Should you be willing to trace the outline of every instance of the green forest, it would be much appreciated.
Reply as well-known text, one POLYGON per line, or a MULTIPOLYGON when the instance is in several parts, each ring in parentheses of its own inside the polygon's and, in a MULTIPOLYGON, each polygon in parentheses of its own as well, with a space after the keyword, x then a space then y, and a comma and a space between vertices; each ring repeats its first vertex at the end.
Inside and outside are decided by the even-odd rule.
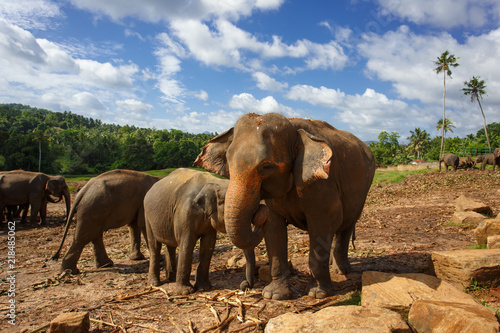
MULTIPOLYGON (((9 170, 20 169, 55 174, 73 175, 96 174, 118 168, 142 171, 192 166, 193 162, 206 143, 217 134, 189 134, 176 129, 164 130, 138 128, 134 126, 109 124, 69 112, 55 112, 18 104, 0 104, 0 170, 9 170)), ((376 143, 372 141, 369 145, 375 156, 377 165, 391 165, 406 164, 415 159, 428 160, 437 160, 440 150, 441 136, 433 137, 423 129, 415 128, 406 138, 395 132, 381 132, 376 143), (400 144, 405 138, 408 144, 400 144)), ((484 154, 489 151, 484 129, 469 135, 465 138, 450 137, 454 126, 448 118, 444 128, 448 136, 445 140, 445 152, 452 152, 460 156, 484 154)), ((500 123, 486 125, 492 149, 500 146, 500 123)))
POLYGON ((117 168, 136 170, 140 171, 191 166, 204 145, 217 134, 189 134, 176 129, 160 130, 108 124, 68 112, 54 112, 18 104, 0 104, 0 170, 22 169, 32 171, 38 171, 41 160, 40 171, 49 174, 77 175, 82 174, 97 174, 117 168))

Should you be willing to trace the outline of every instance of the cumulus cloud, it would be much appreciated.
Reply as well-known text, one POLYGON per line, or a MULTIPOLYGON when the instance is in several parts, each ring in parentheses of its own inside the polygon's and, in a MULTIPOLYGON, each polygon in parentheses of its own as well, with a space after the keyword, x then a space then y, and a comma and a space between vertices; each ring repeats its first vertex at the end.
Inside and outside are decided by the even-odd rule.
POLYGON ((440 27, 449 28, 460 26, 467 26, 480 27, 488 24, 489 19, 494 22, 500 18, 500 3, 496 0, 442 0, 438 1, 432 0, 423 0, 417 1, 407 0, 403 1, 399 0, 378 0, 381 15, 400 18, 418 24, 428 24, 440 27))
POLYGON ((273 78, 262 72, 257 72, 252 74, 252 76, 257 83, 257 87, 263 90, 279 92, 280 91, 282 91, 288 87, 288 84, 279 82, 273 78))
POLYGON ((298 117, 300 113, 287 106, 281 104, 276 101, 274 97, 268 96, 260 100, 256 99, 252 94, 247 93, 243 93, 238 95, 234 95, 229 102, 229 106, 234 109, 238 109, 247 112, 252 112, 262 114, 268 113, 272 112, 279 113, 287 117, 298 117))

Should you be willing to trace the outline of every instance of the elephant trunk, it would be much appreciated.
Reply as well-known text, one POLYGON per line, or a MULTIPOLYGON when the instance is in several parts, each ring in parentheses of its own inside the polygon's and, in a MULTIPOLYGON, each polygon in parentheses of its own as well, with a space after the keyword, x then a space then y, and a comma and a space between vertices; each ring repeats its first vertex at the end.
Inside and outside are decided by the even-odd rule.
POLYGON ((255 172, 251 173, 253 177, 243 176, 241 174, 231 174, 231 178, 226 195, 224 216, 227 234, 234 245, 244 250, 250 250, 257 246, 263 238, 264 234, 262 228, 267 219, 268 215, 267 206, 260 204, 260 178, 255 172))
POLYGON ((70 212, 71 204, 71 198, 69 188, 66 188, 63 192, 63 194, 62 194, 64 197, 66 208, 66 220, 68 217, 70 212))

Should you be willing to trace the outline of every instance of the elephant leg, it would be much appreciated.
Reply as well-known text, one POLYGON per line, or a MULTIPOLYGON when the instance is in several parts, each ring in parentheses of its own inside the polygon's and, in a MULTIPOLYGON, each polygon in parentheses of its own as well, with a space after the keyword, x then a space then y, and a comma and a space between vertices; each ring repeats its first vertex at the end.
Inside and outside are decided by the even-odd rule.
POLYGON ((21 223, 26 223, 27 219, 27 215, 29 208, 29 204, 25 204, 27 205, 23 205, 21 209, 22 209, 21 223))
POLYGON ((207 291, 212 288, 211 284, 209 280, 209 273, 210 263, 214 249, 216 241, 216 236, 217 232, 218 231, 214 230, 202 236, 200 240, 199 263, 197 268, 196 275, 195 290, 202 290, 207 291))
POLYGON ((89 243, 87 242, 82 242, 76 239, 75 239, 66 253, 62 260, 61 267, 61 271, 71 270, 71 274, 75 275, 81 273, 77 267, 77 263, 80 257, 84 247, 89 243))
POLYGON ((40 210, 41 206, 41 200, 31 200, 30 204, 31 208, 30 213, 30 223, 32 224, 36 224, 37 220, 37 216, 40 210))
POLYGON ((287 227, 284 219, 273 212, 269 210, 269 217, 266 223, 265 240, 270 265, 272 280, 270 284, 263 289, 262 294, 265 298, 273 299, 277 300, 290 298, 292 295, 289 278, 291 274, 290 268, 287 261, 287 227))
POLYGON ((41 220, 40 224, 43 225, 47 225, 46 214, 47 216, 47 200, 45 198, 42 201, 40 208, 40 220, 41 220))
POLYGON ((175 282, 176 280, 177 261, 176 258, 176 247, 174 246, 167 246, 167 253, 165 257, 166 261, 166 275, 167 281, 171 282, 175 282))
POLYGON ((333 271, 337 274, 346 274, 350 273, 351 269, 350 264, 348 258, 349 242, 355 227, 355 223, 352 227, 336 234, 333 239, 331 252, 330 263, 332 266, 333 271))
POLYGON ((141 231, 138 225, 138 224, 137 220, 136 220, 129 225, 128 226, 129 230, 130 242, 130 251, 129 258, 132 260, 144 260, 145 258, 143 254, 142 254, 140 250, 141 244, 141 231))
POLYGON ((177 269, 175 293, 179 295, 187 295, 193 293, 195 290, 190 282, 190 276, 192 264, 192 260, 194 248, 196 243, 196 239, 190 235, 183 235, 179 245, 179 255, 177 265, 177 269))
POLYGON ((105 249, 103 241, 103 237, 102 232, 96 239, 92 241, 93 246, 94 250, 94 253, 96 268, 110 267, 114 264, 113 262, 108 256, 105 249))
POLYGON ((162 243, 159 242, 152 238, 150 238, 148 244, 150 256, 149 267, 149 283, 154 286, 160 286, 160 260, 162 243))
POLYGON ((241 282, 240 287, 241 290, 245 291, 246 289, 253 288, 254 284, 255 276, 255 253, 253 249, 251 250, 245 250, 244 253, 246 261, 246 278, 245 280, 241 282))
MULTIPOLYGON (((320 298, 328 297, 333 291, 333 284, 330 277, 329 264, 330 255, 334 231, 333 226, 330 221, 323 221, 315 220, 314 223, 309 223, 309 237, 310 243, 309 262, 309 266, 312 278, 309 288, 309 296, 320 298)), ((340 240, 337 244, 342 244, 340 240)), ((347 237, 347 245, 349 239, 347 237)))

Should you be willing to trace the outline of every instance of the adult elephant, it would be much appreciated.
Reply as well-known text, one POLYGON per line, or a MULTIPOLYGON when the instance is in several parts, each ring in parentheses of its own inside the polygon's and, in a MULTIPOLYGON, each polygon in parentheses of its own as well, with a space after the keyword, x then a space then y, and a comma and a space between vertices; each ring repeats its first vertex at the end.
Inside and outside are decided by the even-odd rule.
POLYGON ((452 171, 456 171, 458 167, 459 163, 459 157, 455 154, 451 153, 447 153, 445 154, 440 154, 439 159, 439 171, 441 171, 441 163, 445 163, 444 164, 446 171, 448 171, 448 167, 451 167, 452 171))
POLYGON ((41 224, 46 224, 46 214, 47 202, 58 203, 64 196, 66 207, 66 213, 69 213, 71 202, 69 189, 63 176, 50 176, 43 173, 19 170, 15 170, 0 175, 0 211, 4 211, 4 207, 14 205, 25 205, 29 204, 31 206, 30 217, 30 222, 35 224, 38 213, 40 214, 41 224))
POLYGON ((332 264, 336 272, 347 273, 350 269, 348 258, 349 241, 362 210, 372 181, 375 169, 374 157, 368 147, 352 134, 336 129, 324 121, 288 118, 278 114, 271 113, 265 115, 247 114, 241 117, 234 127, 212 139, 203 149, 194 164, 224 176, 230 179, 225 201, 225 220, 227 232, 232 242, 239 248, 252 249, 265 237, 271 268, 272 282, 263 289, 263 296, 267 298, 282 299, 291 297, 290 272, 287 260, 287 224, 292 224, 301 229, 309 231, 310 248, 309 265, 312 276, 308 294, 321 299, 331 294, 333 287, 329 270, 330 250, 334 259, 332 264), (252 219, 257 214, 265 214, 266 206, 258 205, 263 198, 266 202, 269 216, 264 226, 252 225, 252 219))
POLYGON ((130 259, 135 260, 145 259, 140 251, 141 231, 146 239, 143 202, 144 197, 153 184, 162 179, 139 171, 117 169, 102 174, 89 180, 85 186, 79 191, 71 208, 59 249, 52 257, 53 261, 58 259, 68 231, 71 220, 75 215, 77 220, 73 242, 63 258, 61 265, 62 272, 68 269, 74 274, 78 274, 77 263, 85 246, 89 243, 93 243, 96 268, 113 266, 113 262, 107 255, 103 241, 103 233, 108 230, 128 225, 130 233, 130 259))
POLYGON ((494 172, 496 166, 498 165, 500 169, 500 149, 497 148, 494 153, 483 155, 482 154, 482 158, 478 161, 477 157, 475 162, 479 163, 480 160, 481 164, 481 170, 485 170, 486 165, 491 165, 493 166, 493 170, 494 172))

